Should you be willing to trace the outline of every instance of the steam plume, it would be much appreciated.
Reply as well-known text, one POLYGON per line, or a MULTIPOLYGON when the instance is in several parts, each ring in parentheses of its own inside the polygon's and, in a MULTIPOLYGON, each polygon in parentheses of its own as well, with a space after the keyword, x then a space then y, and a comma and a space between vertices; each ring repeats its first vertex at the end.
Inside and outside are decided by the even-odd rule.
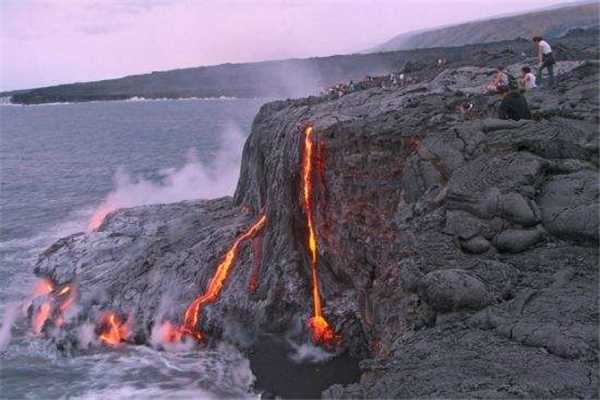
POLYGON ((152 204, 169 203, 186 200, 213 198, 233 194, 239 175, 242 149, 245 138, 239 128, 229 127, 219 137, 219 147, 212 164, 208 166, 200 162, 194 150, 188 151, 186 164, 179 169, 162 170, 160 182, 155 182, 130 176, 127 172, 122 169, 118 170, 115 176, 115 188, 102 202, 90 220, 88 228, 92 230, 99 227, 107 214, 116 209, 152 204))
POLYGON ((12 327, 18 315, 18 305, 14 304, 10 304, 6 306, 2 324, 0 328, 0 353, 5 351, 12 337, 11 332, 12 327))

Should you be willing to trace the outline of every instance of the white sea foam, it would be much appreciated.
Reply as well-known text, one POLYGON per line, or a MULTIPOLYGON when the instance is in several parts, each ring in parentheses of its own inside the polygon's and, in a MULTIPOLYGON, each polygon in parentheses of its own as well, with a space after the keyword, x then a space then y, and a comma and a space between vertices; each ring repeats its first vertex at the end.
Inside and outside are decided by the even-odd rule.
POLYGON ((149 98, 138 96, 134 96, 129 98, 121 101, 132 102, 141 102, 164 101, 220 101, 239 100, 238 97, 227 96, 209 97, 192 97, 170 98, 149 98))

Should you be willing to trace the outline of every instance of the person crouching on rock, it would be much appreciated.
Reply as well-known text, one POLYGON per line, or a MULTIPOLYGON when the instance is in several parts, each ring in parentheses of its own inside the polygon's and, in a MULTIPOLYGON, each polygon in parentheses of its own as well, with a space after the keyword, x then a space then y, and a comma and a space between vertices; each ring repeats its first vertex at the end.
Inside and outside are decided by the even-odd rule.
POLYGON ((509 119, 517 121, 524 119, 531 119, 531 116, 527 102, 525 98, 519 90, 511 90, 507 87, 503 87, 498 90, 502 96, 502 100, 499 107, 499 118, 505 120, 509 119))
POLYGON ((548 70, 549 80, 550 87, 554 85, 554 65, 556 64, 550 44, 546 41, 540 36, 535 36, 532 40, 537 45, 538 57, 540 66, 538 70, 537 81, 542 85, 543 77, 543 70, 546 69, 548 70))
POLYGON ((519 88, 525 91, 527 91, 532 89, 536 87, 536 79, 535 75, 531 72, 531 68, 527 66, 523 66, 521 70, 521 76, 519 79, 519 88))
POLYGON ((509 78, 508 74, 504 71, 504 67, 500 66, 496 68, 496 73, 493 80, 487 87, 488 92, 499 93, 504 88, 508 88, 509 82, 509 78))

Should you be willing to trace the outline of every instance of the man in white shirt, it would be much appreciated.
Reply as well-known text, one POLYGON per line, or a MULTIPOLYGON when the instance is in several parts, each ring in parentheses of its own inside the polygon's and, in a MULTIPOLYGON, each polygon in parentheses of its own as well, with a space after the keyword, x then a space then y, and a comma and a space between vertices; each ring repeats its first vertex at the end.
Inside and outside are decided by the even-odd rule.
POLYGON ((538 57, 540 65, 537 76, 537 80, 539 84, 542 84, 543 78, 543 71, 545 67, 548 70, 550 87, 554 85, 554 64, 556 63, 552 52, 552 49, 548 42, 539 36, 533 37, 533 42, 536 43, 538 51, 538 57))

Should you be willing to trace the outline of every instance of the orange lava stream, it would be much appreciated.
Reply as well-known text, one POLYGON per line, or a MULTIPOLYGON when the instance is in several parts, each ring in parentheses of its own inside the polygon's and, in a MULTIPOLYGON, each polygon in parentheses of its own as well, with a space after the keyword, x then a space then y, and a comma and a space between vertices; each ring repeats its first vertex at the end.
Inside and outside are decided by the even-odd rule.
POLYGON ((90 219, 88 226, 88 231, 94 231, 99 228, 102 224, 105 218, 108 214, 114 210, 114 207, 108 203, 104 203, 97 209, 90 219))
POLYGON ((314 343, 332 344, 339 339, 323 315, 317 270, 318 258, 318 248, 315 227, 313 209, 313 187, 314 153, 313 126, 308 126, 305 130, 302 163, 303 207, 307 218, 308 238, 308 245, 310 256, 312 283, 313 311, 313 316, 309 322, 309 326, 312 331, 312 338, 314 343))
MULTIPOLYGON (((49 301, 45 301, 39 308, 35 314, 32 319, 32 327, 35 334, 40 335, 42 331, 44 325, 46 321, 49 317, 51 312, 51 305, 49 301)), ((37 283, 33 289, 33 298, 51 293, 54 289, 52 282, 48 279, 42 278, 37 283)))
POLYGON ((33 289, 33 297, 35 297, 47 294, 53 291, 54 289, 52 282, 48 279, 43 278, 38 280, 34 288, 33 289))
MULTIPOLYGON (((202 334, 198 329, 199 315, 203 307, 207 304, 214 303, 220 294, 225 282, 238 255, 243 242, 256 236, 264 227, 267 221, 266 215, 262 215, 259 220, 244 233, 237 238, 232 246, 227 252, 219 265, 206 290, 201 296, 196 297, 192 303, 187 308, 184 315, 184 323, 180 330, 181 334, 191 336, 198 340, 202 340, 202 334)), ((179 336, 171 333, 169 336, 175 339, 179 336)))
POLYGON ((51 306, 49 302, 44 302, 39 309, 35 315, 32 320, 33 329, 36 335, 40 335, 42 331, 44 325, 46 321, 49 317, 51 309, 51 306))
POLYGON ((105 343, 111 346, 117 346, 127 338, 128 334, 128 329, 126 324, 119 319, 114 312, 109 312, 104 315, 103 319, 106 329, 100 334, 99 338, 105 343))

